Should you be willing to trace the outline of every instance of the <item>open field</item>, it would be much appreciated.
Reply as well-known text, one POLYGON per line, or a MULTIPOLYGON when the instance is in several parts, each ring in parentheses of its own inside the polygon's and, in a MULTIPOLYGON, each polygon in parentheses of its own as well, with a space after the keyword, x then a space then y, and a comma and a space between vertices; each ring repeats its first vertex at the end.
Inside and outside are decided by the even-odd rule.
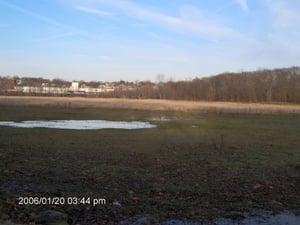
POLYGON ((5 105, 41 106, 63 107, 76 108, 80 107, 97 108, 108 108, 131 109, 154 110, 164 110, 187 111, 217 112, 253 113, 279 113, 300 114, 300 105, 282 104, 270 104, 248 103, 220 102, 190 101, 163 100, 153 99, 128 99, 106 98, 93 98, 71 97, 30 97, 0 96, 0 106, 5 105))
POLYGON ((5 127, 0 127, 0 219, 10 219, 29 222, 39 210, 47 208, 57 209, 70 215, 74 223, 79 222, 91 211, 100 225, 111 221, 118 221, 136 214, 150 214, 160 218, 188 218, 195 221, 206 220, 220 216, 225 216, 234 211, 250 211, 256 209, 279 211, 293 209, 300 210, 300 125, 299 106, 295 106, 219 103, 202 103, 174 101, 105 99, 61 98, 0 97, 0 121, 79 119, 131 120, 147 121, 159 126, 157 128, 137 130, 117 130, 110 129, 89 131, 61 130, 38 128, 32 129, 5 127), (71 197, 75 196, 107 199, 107 205, 92 207, 88 205, 17 205, 19 196, 71 197), (111 205, 115 200, 123 206, 119 207, 111 205), (223 110, 215 110, 219 104, 223 110), (281 114, 273 114, 279 110, 281 114))

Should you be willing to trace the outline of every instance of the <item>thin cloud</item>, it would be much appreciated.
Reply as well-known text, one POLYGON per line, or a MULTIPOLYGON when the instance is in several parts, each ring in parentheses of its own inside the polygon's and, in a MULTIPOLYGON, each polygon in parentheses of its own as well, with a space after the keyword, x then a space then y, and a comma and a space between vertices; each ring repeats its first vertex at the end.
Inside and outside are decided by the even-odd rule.
POLYGON ((38 13, 32 11, 18 6, 7 2, 8 1, 0 0, 0 5, 7 7, 24 14, 32 17, 40 21, 53 26, 60 28, 65 31, 60 34, 53 35, 53 36, 46 39, 56 39, 63 38, 69 36, 79 35, 91 36, 86 31, 82 30, 72 27, 68 26, 53 19, 42 15, 38 13))
MULTIPOLYGON (((168 15, 158 11, 151 9, 146 8, 136 4, 132 1, 128 0, 119 0, 111 1, 101 0, 97 0, 97 3, 111 7, 115 9, 128 16, 144 21, 155 23, 166 28, 177 32, 193 34, 199 36, 213 38, 219 38, 223 37, 230 36, 234 33, 231 29, 219 23, 213 16, 203 12, 199 9, 192 7, 188 8, 195 14, 195 12, 199 13, 197 20, 181 15, 177 17, 168 15)), ((190 14, 186 10, 185 15, 190 14)))
POLYGON ((94 14, 100 16, 111 16, 115 15, 114 13, 106 11, 96 9, 82 6, 75 6, 74 8, 80 11, 87 13, 94 14))
POLYGON ((243 9, 241 10, 248 11, 249 11, 249 9, 248 5, 247 0, 235 0, 238 5, 243 9))
POLYGON ((299 39, 300 29, 300 14, 299 16, 300 5, 293 0, 262 0, 262 9, 268 19, 268 26, 263 35, 256 38, 249 44, 247 49, 245 49, 245 55, 249 57, 249 59, 253 59, 253 65, 281 65, 298 65, 297 59, 300 57, 300 43, 299 39))
POLYGON ((133 25, 133 26, 138 27, 146 27, 150 25, 146 23, 136 23, 134 24, 133 25))
POLYGON ((295 2, 286 0, 284 1, 280 0, 274 1, 270 0, 266 0, 265 2, 268 10, 271 16, 272 20, 273 27, 276 29, 286 29, 290 31, 291 32, 299 31, 300 21, 300 16, 299 12, 300 8, 300 5, 295 4, 293 3, 295 2))
POLYGON ((58 39, 62 39, 71 37, 76 36, 82 34, 82 32, 80 31, 70 31, 72 32, 67 32, 63 33, 55 34, 51 36, 48 36, 44 38, 40 38, 29 40, 34 42, 39 41, 49 41, 58 39))
POLYGON ((0 0, 0 5, 2 5, 20 12, 24 14, 28 15, 46 23, 52 25, 59 27, 65 27, 65 25, 61 23, 57 22, 57 21, 47 17, 43 16, 39 14, 18 6, 7 2, 2 0, 0 0))

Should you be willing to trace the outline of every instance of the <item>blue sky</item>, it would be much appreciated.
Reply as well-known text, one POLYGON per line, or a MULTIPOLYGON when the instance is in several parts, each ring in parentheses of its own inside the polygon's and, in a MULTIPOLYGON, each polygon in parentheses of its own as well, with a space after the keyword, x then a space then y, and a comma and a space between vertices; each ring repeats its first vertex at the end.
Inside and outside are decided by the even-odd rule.
POLYGON ((60 78, 68 80, 99 80, 106 81, 129 80, 150 80, 155 81, 158 74, 163 74, 166 79, 182 80, 211 75, 224 72, 235 72, 265 68, 273 68, 295 66, 299 66, 300 52, 300 1, 295 0, 153 0, 20 0, 0 0, 0 76, 13 75, 52 78, 60 78))

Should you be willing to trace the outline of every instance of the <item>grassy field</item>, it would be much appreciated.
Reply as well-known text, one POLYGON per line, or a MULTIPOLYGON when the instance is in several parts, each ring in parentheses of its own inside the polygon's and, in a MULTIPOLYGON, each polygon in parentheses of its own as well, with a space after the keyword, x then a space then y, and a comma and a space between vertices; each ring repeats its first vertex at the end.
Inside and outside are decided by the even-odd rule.
POLYGON ((288 114, 300 114, 300 105, 295 104, 271 103, 273 104, 251 103, 223 102, 191 101, 175 100, 153 99, 137 99, 115 98, 94 98, 72 97, 39 97, 25 96, 21 97, 15 96, 0 96, 0 106, 10 105, 21 106, 19 105, 28 106, 40 106, 55 107, 78 108, 99 108, 122 109, 129 109, 152 110, 167 111, 165 110, 174 111, 190 111, 207 112, 230 113, 275 114, 281 113, 288 114))
POLYGON ((134 120, 149 121, 159 126, 153 129, 133 130, 115 130, 111 129, 88 131, 60 130, 39 128, 32 129, 0 127, 0 215, 5 219, 11 219, 29 222, 35 214, 43 209, 56 209, 68 213, 75 221, 79 221, 86 211, 92 210, 98 222, 104 224, 109 221, 119 221, 132 215, 141 214, 150 214, 159 218, 187 218, 197 221, 226 215, 232 211, 246 211, 257 209, 279 211, 289 209, 300 209, 300 116, 295 114, 271 114, 206 112, 194 110, 153 110, 86 107, 74 107, 58 104, 45 106, 8 104, 2 102, 0 112, 0 121, 67 119, 83 119, 134 120), (92 207, 88 205, 17 205, 19 196, 41 196, 53 197, 62 196, 67 197, 76 196, 107 199, 107 205, 92 207), (122 206, 117 208, 111 204, 117 200, 122 206), (171 120, 158 120, 165 117, 171 120))

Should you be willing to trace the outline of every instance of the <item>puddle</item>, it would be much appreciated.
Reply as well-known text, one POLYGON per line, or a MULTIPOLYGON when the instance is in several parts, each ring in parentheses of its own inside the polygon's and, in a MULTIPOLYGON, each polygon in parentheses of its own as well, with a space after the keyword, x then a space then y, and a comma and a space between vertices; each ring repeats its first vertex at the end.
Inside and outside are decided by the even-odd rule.
MULTIPOLYGON (((273 212, 265 211, 255 211, 248 213, 240 213, 241 219, 235 219, 219 218, 207 223, 205 222, 191 222, 185 219, 183 220, 172 219, 159 223, 154 223, 160 225, 218 225, 300 225, 300 216, 297 212, 289 211, 285 211, 278 214, 274 214, 273 212)), ((121 222, 117 225, 125 225, 146 224, 147 221, 150 225, 150 221, 156 221, 156 219, 150 216, 139 216, 137 215, 121 222)))
POLYGON ((272 212, 268 211, 253 211, 255 212, 247 213, 241 213, 242 216, 243 214, 244 219, 238 221, 238 220, 229 219, 221 218, 214 221, 214 225, 293 225, 300 224, 300 217, 298 213, 298 212, 289 211, 285 211, 278 214, 273 214, 272 212))
POLYGON ((149 118, 150 120, 157 121, 170 121, 175 120, 175 118, 164 116, 160 116, 162 117, 153 117, 149 118))
POLYGON ((30 121, 14 122, 10 121, 0 122, 0 126, 6 126, 22 128, 45 128, 60 129, 83 130, 88 130, 109 129, 125 129, 129 130, 136 129, 155 128, 157 126, 148 122, 132 121, 127 122, 125 121, 118 121, 96 120, 54 120, 50 121, 39 120, 35 121, 30 121))

